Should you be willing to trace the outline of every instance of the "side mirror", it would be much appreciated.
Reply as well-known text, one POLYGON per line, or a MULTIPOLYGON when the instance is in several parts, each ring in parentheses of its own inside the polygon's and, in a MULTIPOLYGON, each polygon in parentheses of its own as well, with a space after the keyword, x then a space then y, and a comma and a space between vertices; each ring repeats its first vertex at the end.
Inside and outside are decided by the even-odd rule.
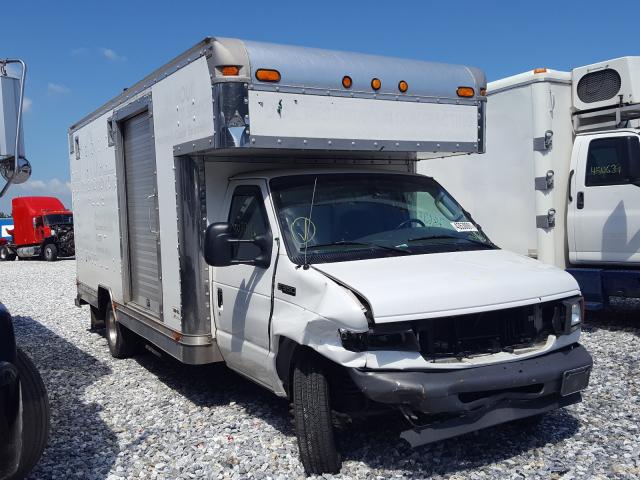
POLYGON ((271 234, 259 235, 251 239, 238 239, 233 236, 230 225, 226 222, 212 223, 207 229, 205 235, 204 254, 205 260, 210 266, 223 267, 238 264, 242 264, 253 265, 265 269, 270 266, 273 240, 271 234), (242 259, 234 258, 234 245, 250 243, 257 246, 260 252, 254 259, 242 259))

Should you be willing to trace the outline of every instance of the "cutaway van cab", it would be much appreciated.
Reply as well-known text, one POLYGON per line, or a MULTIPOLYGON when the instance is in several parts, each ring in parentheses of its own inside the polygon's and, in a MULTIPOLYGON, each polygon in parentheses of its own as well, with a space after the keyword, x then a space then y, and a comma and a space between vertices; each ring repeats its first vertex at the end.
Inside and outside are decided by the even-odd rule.
POLYGON ((300 455, 307 474, 339 471, 341 463, 334 439, 333 411, 358 416, 396 410, 407 421, 406 441, 418 445, 575 403, 588 382, 592 359, 579 342, 583 303, 575 280, 564 271, 497 248, 456 200, 435 179, 415 174, 418 150, 439 157, 484 151, 485 76, 475 68, 209 37, 70 128, 69 137, 78 273, 78 305, 90 303, 93 327, 105 324, 111 354, 120 359, 134 354, 141 339, 187 364, 222 363, 293 403, 300 455))

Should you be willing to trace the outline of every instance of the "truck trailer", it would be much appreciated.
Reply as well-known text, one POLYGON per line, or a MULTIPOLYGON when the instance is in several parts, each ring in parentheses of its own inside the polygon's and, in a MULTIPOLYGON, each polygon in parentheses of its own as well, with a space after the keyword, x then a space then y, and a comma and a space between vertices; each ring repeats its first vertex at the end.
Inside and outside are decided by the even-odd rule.
POLYGON ((439 160, 420 162, 419 172, 436 175, 459 200, 470 207, 470 211, 489 236, 504 248, 568 270, 578 281, 588 309, 600 309, 608 305, 610 297, 640 297, 640 128, 640 57, 624 57, 577 68, 570 73, 541 68, 489 83, 487 91, 487 121, 491 126, 487 134, 486 153, 481 156, 473 154, 453 161, 439 160))
POLYGON ((64 207, 61 201, 54 197, 32 196, 28 197, 16 197, 12 199, 13 228, 7 230, 12 237, 12 241, 0 246, 0 261, 10 261, 16 259, 42 258, 47 261, 54 261, 61 257, 72 257, 75 253, 74 242, 73 213, 64 207))
POLYGON ((416 446, 508 421, 523 419, 578 402, 588 383, 592 359, 579 342, 583 302, 575 279, 560 269, 497 248, 456 200, 435 179, 416 174, 417 151, 440 157, 484 152, 486 78, 477 68, 222 38, 207 38, 71 126, 69 133, 71 176, 76 235, 77 305, 90 304, 92 327, 105 326, 110 353, 119 359, 134 355, 142 341, 190 365, 220 362, 292 403, 301 459, 307 473, 337 472, 342 464, 334 442, 332 411, 358 416, 396 410, 408 423, 402 438, 416 446))

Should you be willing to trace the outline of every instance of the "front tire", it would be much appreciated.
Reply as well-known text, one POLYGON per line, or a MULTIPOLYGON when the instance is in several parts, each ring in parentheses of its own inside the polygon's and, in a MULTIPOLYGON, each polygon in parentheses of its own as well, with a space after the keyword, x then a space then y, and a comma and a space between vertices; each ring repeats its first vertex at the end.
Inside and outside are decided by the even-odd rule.
POLYGON ((35 366, 26 354, 19 347, 17 351, 16 364, 20 377, 23 414, 23 433, 20 465, 17 472, 13 478, 17 479, 26 477, 40 459, 48 440, 50 425, 50 409, 46 390, 42 379, 35 366))
POLYGON ((51 262, 57 260, 58 256, 58 250, 55 244, 46 244, 43 250, 43 258, 47 261, 51 262))
POLYGON ((0 261, 11 261, 15 260, 16 256, 16 254, 11 251, 7 246, 3 246, 1 247, 0 248, 0 261))
POLYGON ((308 475, 330 473, 339 473, 341 466, 341 460, 336 448, 335 443, 329 392, 329 386, 325 372, 317 356, 305 352, 298 357, 293 374, 293 401, 295 421, 295 428, 299 447, 300 455, 305 471, 308 475))
POLYGON ((139 338, 131 331, 117 321, 112 306, 108 305, 105 317, 106 335, 109 348, 111 354, 114 358, 121 359, 130 358, 137 352, 139 343, 139 338))

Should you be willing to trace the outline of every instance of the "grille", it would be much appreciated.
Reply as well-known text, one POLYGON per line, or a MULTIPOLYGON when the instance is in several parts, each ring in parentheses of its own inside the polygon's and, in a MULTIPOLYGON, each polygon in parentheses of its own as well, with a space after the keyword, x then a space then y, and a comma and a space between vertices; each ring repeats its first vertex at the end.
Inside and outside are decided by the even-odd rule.
POLYGON ((603 70, 592 72, 587 74, 579 80, 577 88, 577 94, 580 100, 585 103, 592 103, 607 100, 616 96, 620 90, 621 84, 621 78, 619 74, 616 70, 608 68, 603 70))
POLYGON ((511 352, 515 349, 529 347, 546 340, 549 334, 563 334, 565 310, 561 302, 551 302, 541 305, 529 306, 458 316, 424 320, 417 326, 416 331, 421 353, 427 359, 450 357, 460 357, 481 354, 497 353, 503 351, 511 352))

